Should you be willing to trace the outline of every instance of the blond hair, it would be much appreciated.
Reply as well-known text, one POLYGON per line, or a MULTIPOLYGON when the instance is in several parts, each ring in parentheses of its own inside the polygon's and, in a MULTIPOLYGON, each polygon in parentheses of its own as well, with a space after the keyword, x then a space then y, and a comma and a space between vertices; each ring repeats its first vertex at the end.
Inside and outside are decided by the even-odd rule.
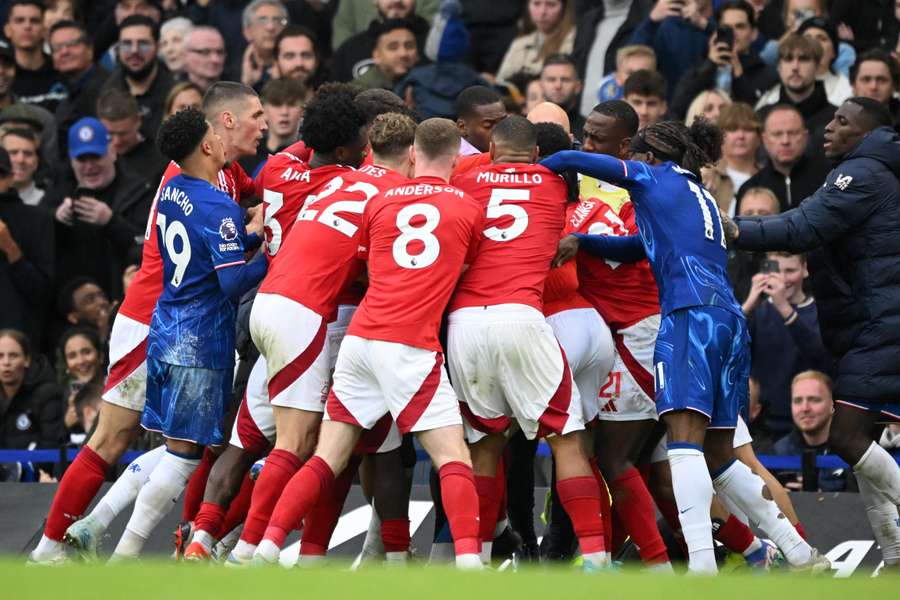
POLYGON ((651 70, 655 70, 657 67, 657 59, 655 51, 649 46, 641 44, 634 44, 630 45, 624 46, 617 50, 616 55, 616 67, 619 68, 626 59, 636 56, 643 56, 652 59, 653 65, 651 70))
POLYGON ((459 151, 461 137, 459 129, 455 123, 445 118, 431 118, 424 121, 417 126, 415 134, 415 143, 416 151, 422 154, 427 159, 432 160, 455 156, 459 151))
POLYGON ((810 379, 818 381, 824 385, 830 394, 833 393, 833 381, 829 375, 817 370, 806 370, 795 375, 792 380, 791 387, 800 381, 810 379))

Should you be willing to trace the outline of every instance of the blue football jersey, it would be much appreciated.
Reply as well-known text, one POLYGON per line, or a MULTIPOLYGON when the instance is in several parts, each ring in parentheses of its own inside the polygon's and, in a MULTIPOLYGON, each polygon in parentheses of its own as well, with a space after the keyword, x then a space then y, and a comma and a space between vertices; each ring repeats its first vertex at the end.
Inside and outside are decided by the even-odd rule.
POLYGON ((564 150, 541 162, 558 173, 569 168, 628 189, 634 206, 637 226, 658 286, 661 311, 664 316, 678 309, 696 306, 719 306, 743 317, 726 271, 727 255, 723 228, 715 200, 691 172, 671 162, 653 166, 641 162, 620 160, 609 156, 564 150))
POLYGON ((148 356, 175 365, 223 369, 234 365, 235 325, 235 305, 222 291, 217 274, 217 269, 244 264, 246 232, 243 222, 243 212, 233 199, 203 180, 181 174, 172 178, 160 192, 156 222, 159 247, 164 267, 164 286, 152 318, 148 342, 148 356))

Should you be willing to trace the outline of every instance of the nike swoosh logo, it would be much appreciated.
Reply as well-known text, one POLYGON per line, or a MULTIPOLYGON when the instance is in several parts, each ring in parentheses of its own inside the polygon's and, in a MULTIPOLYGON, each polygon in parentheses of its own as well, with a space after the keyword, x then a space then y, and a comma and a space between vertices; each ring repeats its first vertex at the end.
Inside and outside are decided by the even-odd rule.
POLYGON ((691 510, 694 507, 689 507, 687 508, 679 511, 681 515, 691 510))

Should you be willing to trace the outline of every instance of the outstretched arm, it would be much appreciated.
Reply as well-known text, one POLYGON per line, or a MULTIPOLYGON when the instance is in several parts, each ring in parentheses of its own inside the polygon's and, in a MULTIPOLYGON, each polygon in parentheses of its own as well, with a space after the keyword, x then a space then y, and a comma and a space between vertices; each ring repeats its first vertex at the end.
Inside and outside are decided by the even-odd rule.
POLYGON ((642 180, 650 177, 647 171, 647 166, 642 163, 631 161, 627 161, 600 154, 595 154, 577 151, 563 151, 554 154, 543 160, 540 164, 558 173, 569 170, 573 170, 629 189, 633 187, 642 180))
POLYGON ((579 249, 598 257, 624 263, 630 263, 637 262, 646 258, 646 253, 639 235, 619 236, 581 234, 576 233, 572 235, 579 239, 579 249))

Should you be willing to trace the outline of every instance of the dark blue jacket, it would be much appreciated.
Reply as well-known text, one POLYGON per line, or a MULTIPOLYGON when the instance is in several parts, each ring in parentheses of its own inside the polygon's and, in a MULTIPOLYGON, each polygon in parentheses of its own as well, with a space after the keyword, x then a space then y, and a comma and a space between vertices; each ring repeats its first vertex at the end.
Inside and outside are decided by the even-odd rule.
POLYGON ((823 342, 836 361, 837 378, 834 398, 879 403, 896 403, 900 395, 900 181, 900 136, 890 128, 882 127, 871 132, 827 175, 825 185, 795 208, 777 216, 738 219, 740 234, 736 245, 749 250, 783 250, 795 253, 814 250, 808 260, 823 342))
POLYGON ((682 17, 668 17, 657 23, 647 17, 631 36, 630 43, 647 45, 653 48, 657 56, 658 70, 666 79, 668 86, 668 98, 672 98, 682 75, 702 62, 708 53, 708 40, 715 28, 714 20, 710 18, 706 30, 700 30, 682 17))
MULTIPOLYGON (((774 454, 783 456, 802 455, 805 450, 814 450, 817 456, 830 454, 826 444, 815 446, 809 446, 796 428, 777 441, 774 446, 774 454)), ((818 489, 825 492, 845 491, 847 487, 847 477, 850 469, 828 469, 820 468, 818 472, 818 489)), ((786 483, 790 480, 795 480, 802 474, 789 471, 777 471, 776 475, 781 482, 786 483)))

